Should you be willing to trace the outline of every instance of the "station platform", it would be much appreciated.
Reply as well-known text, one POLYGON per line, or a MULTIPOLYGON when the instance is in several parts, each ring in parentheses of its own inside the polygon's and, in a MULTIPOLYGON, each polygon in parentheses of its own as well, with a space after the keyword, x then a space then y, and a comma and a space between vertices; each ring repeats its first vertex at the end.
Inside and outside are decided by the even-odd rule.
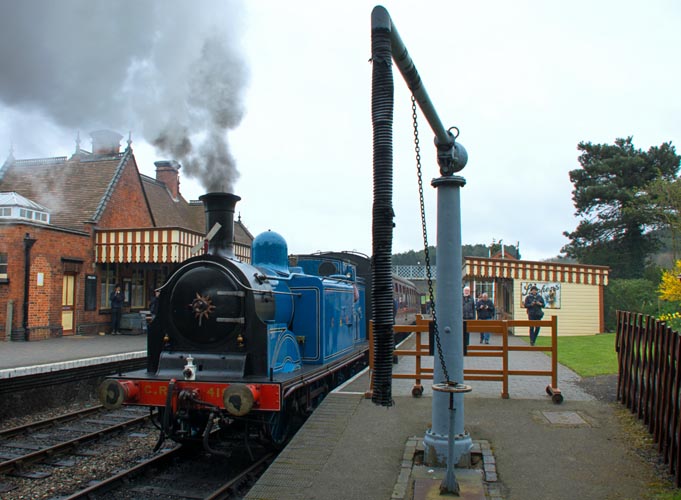
MULTIPOLYGON (((510 377, 509 399, 501 399, 501 382, 464 381, 474 389, 464 397, 465 427, 474 443, 473 454, 480 460, 476 466, 454 470, 462 492, 459 498, 489 500, 512 500, 635 499, 646 498, 651 484, 656 480, 652 465, 633 452, 622 422, 622 409, 616 404, 599 401, 579 387, 579 376, 559 364, 558 380, 564 399, 562 404, 554 404, 545 390, 550 378, 536 376, 510 377)), ((364 372, 327 397, 257 483, 244 498, 251 500, 385 500, 454 498, 450 495, 440 495, 439 488, 445 470, 420 464, 418 458, 423 439, 432 419, 432 384, 426 379, 422 397, 411 397, 413 382, 409 380, 393 380, 392 392, 395 403, 392 407, 377 406, 363 395, 369 387, 369 373, 364 372)), ((74 363, 103 363, 112 356, 132 357, 145 356, 146 336, 67 336, 38 342, 0 342, 0 377, 20 376, 29 372, 67 369, 74 363)), ((511 367, 549 369, 550 358, 541 352, 519 351, 510 359, 511 367)), ((497 367, 498 359, 464 357, 465 368, 497 367)), ((403 355, 393 367, 393 373, 413 372, 414 359, 403 355)), ((508 342, 519 345, 527 342, 526 338, 510 337, 508 342)))
MULTIPOLYGON (((558 365, 558 385, 564 397, 563 404, 555 404, 545 390, 551 379, 546 376, 512 376, 509 382, 509 399, 501 399, 501 382, 464 381, 474 389, 464 397, 465 427, 473 442, 472 454, 479 463, 469 468, 455 468, 455 476, 460 488, 460 497, 440 493, 440 485, 447 469, 430 467, 419 462, 423 439, 432 419, 432 382, 425 380, 423 396, 411 397, 413 381, 393 379, 392 393, 395 404, 390 407, 377 406, 363 395, 369 388, 369 373, 365 372, 329 395, 246 496, 245 500, 422 500, 458 498, 470 500, 510 500, 639 499, 647 497, 649 484, 656 481, 652 467, 631 451, 618 411, 622 411, 616 404, 600 402, 579 387, 579 376, 564 366, 558 365)), ((550 358, 541 352, 516 351, 509 361, 512 369, 550 370, 550 358)), ((499 368, 500 359, 464 357, 464 368, 499 368)), ((414 358, 403 356, 393 368, 393 373, 414 373, 414 358)), ((510 345, 527 345, 527 338, 509 337, 510 345)))
POLYGON ((0 342, 0 383, 5 379, 47 373, 146 357, 146 335, 75 335, 30 342, 12 341, 0 342))

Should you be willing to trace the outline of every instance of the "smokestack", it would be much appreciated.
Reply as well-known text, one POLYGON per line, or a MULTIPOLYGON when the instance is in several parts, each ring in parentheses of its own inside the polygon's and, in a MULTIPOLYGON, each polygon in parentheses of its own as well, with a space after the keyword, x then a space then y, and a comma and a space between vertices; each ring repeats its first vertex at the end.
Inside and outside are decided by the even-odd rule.
POLYGON ((123 136, 111 130, 99 130, 91 132, 92 144, 92 153, 96 155, 116 155, 120 153, 120 141, 123 136))
POLYGON ((165 184, 176 202, 179 198, 180 191, 179 188, 180 184, 179 175, 179 170, 182 166, 177 162, 173 160, 169 161, 158 161, 154 162, 156 169, 156 180, 157 180, 165 184))
POLYGON ((208 253, 212 255, 218 255, 224 257, 234 257, 234 229, 233 218, 236 203, 242 199, 238 196, 230 193, 220 192, 214 192, 205 194, 198 199, 203 202, 206 222, 206 235, 210 232, 217 222, 221 226, 218 232, 212 237, 208 243, 208 253))

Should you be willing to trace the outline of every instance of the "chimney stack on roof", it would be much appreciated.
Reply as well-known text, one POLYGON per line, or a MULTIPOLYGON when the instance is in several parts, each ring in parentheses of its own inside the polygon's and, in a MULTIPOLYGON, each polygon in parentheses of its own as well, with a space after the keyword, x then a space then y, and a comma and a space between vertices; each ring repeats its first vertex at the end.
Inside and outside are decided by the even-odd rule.
POLYGON ((96 155, 116 155, 120 153, 120 141, 123 137, 122 135, 110 130, 99 130, 91 132, 92 144, 92 153, 96 155))
POLYGON ((178 200, 180 194, 179 185, 180 187, 179 170, 181 166, 177 161, 171 160, 166 160, 162 161, 158 161, 154 162, 156 169, 156 180, 165 184, 172 196, 174 200, 178 200))

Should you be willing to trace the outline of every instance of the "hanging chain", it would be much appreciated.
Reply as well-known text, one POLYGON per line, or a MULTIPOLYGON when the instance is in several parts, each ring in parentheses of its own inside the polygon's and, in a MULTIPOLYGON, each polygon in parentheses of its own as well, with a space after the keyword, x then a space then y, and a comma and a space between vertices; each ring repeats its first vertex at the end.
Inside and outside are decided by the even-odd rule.
POLYGON ((411 98, 412 104, 412 112, 414 133, 415 153, 417 168, 418 185, 424 247, 426 270, 430 308, 432 314, 433 322, 434 337, 436 342, 438 356, 446 382, 449 383, 450 381, 444 358, 440 341, 435 305, 431 268, 428 241, 424 199, 419 137, 418 128, 416 102, 415 98, 412 94, 411 98))

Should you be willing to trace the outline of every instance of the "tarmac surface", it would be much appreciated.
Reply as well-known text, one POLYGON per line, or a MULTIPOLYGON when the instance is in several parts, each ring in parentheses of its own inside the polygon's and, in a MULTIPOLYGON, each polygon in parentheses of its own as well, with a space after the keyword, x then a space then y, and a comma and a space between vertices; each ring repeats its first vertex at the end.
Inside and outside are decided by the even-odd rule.
MULTIPOLYGON (((474 389, 464 397, 464 424, 474 443, 474 456, 481 459, 476 467, 454 469, 462 492, 460 498, 490 500, 646 499, 651 497, 651 486, 660 481, 652 465, 637 454, 623 425, 622 408, 619 404, 600 401, 580 388, 578 375, 559 364, 558 385, 564 397, 563 404, 554 404, 545 389, 550 380, 547 376, 512 376, 509 387, 510 399, 501 399, 501 382, 464 381, 474 389)), ((450 495, 440 495, 439 486, 445 470, 422 465, 418 459, 423 439, 432 418, 432 381, 424 380, 424 395, 418 398, 411 397, 412 380, 394 380, 392 391, 395 403, 392 407, 377 406, 363 396, 369 385, 369 375, 364 373, 336 392, 328 396, 248 495, 247 499, 365 500, 455 498, 450 495)), ((0 379, 38 371, 52 371, 69 367, 74 363, 95 363, 112 356, 144 356, 146 336, 73 336, 34 342, 0 342, 0 379)), ((550 358, 542 352, 513 352, 510 360, 511 368, 550 370, 550 358)), ((465 368, 499 367, 500 359, 464 357, 465 368)), ((413 371, 413 358, 404 356, 393 369, 393 373, 413 371)), ((527 345, 527 338, 510 336, 511 345, 527 345)))

